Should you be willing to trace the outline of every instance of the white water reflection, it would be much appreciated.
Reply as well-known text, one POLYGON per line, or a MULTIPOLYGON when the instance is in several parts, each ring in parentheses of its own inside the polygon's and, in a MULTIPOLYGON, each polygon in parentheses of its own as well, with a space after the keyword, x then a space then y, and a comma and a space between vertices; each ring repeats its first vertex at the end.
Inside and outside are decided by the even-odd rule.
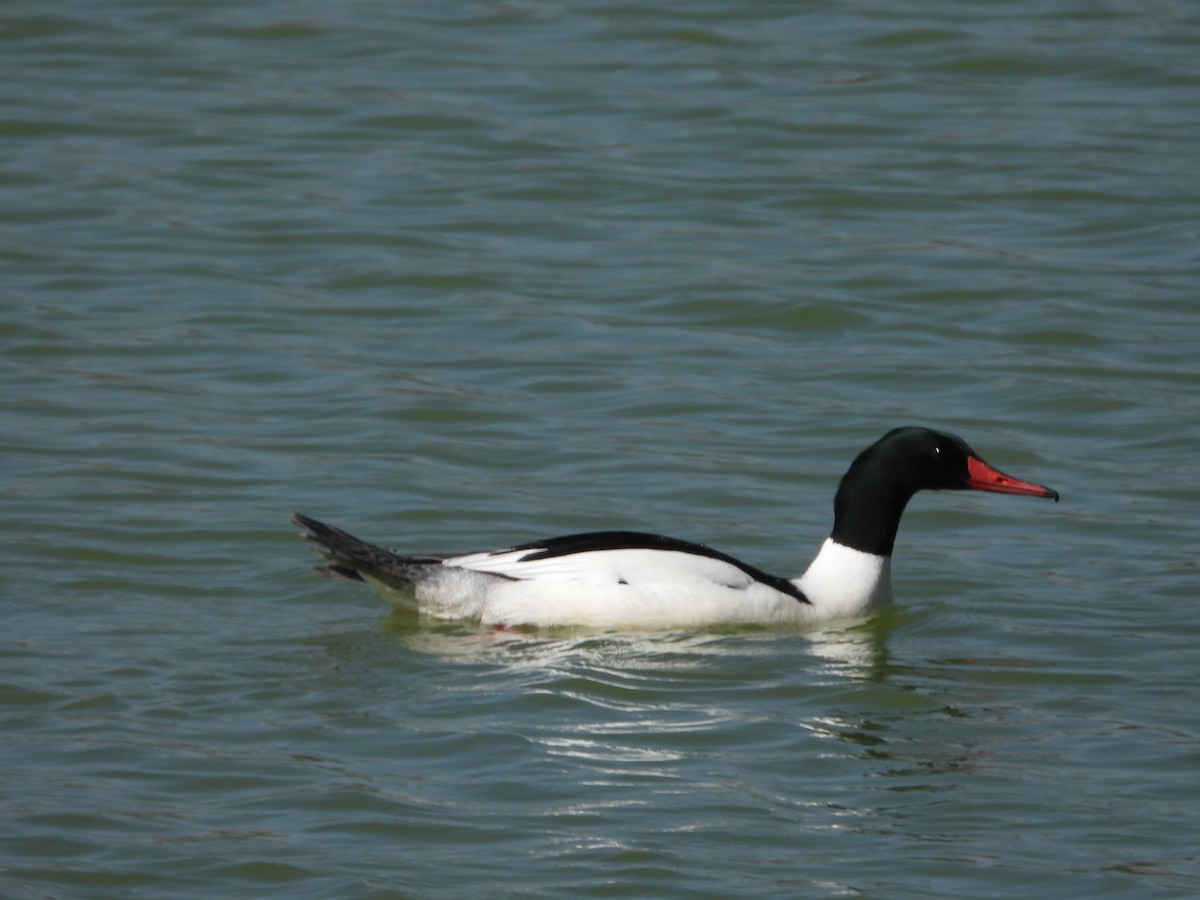
POLYGON ((382 629, 408 650, 462 663, 490 663, 515 671, 559 668, 586 665, 600 679, 606 671, 619 680, 631 672, 684 670, 723 660, 776 658, 783 652, 807 657, 808 667, 823 676, 859 680, 867 678, 886 657, 883 643, 890 626, 878 620, 858 620, 812 629, 744 629, 710 632, 632 632, 579 629, 549 629, 517 631, 463 623, 431 622, 400 613, 383 621, 382 629), (824 665, 811 666, 814 659, 823 661, 824 665))

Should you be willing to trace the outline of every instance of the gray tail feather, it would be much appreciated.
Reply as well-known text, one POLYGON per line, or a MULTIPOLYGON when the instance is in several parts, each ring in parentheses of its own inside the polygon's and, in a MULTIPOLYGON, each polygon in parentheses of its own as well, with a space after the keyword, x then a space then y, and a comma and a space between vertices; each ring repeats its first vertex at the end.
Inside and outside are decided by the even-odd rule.
POLYGON ((305 530, 304 537, 318 545, 320 555, 327 559, 328 565, 316 567, 317 571, 330 577, 361 581, 372 579, 396 588, 404 588, 413 583, 421 569, 440 562, 441 556, 402 556, 357 538, 347 532, 296 512, 292 512, 290 517, 293 522, 305 530))

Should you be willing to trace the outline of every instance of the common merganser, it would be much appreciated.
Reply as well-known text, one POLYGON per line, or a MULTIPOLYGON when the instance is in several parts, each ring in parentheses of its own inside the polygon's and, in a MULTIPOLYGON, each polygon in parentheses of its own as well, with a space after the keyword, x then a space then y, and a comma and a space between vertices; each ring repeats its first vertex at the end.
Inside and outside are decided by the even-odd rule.
POLYGON ((864 615, 892 601, 890 561, 901 516, 909 500, 920 490, 974 490, 1060 499, 1056 490, 1010 477, 989 465, 959 437, 919 427, 895 428, 858 455, 842 479, 835 497, 833 530, 803 577, 791 579, 775 576, 707 546, 669 537, 626 531, 601 531, 558 537, 487 552, 404 555, 367 543, 337 528, 294 512, 291 519, 307 531, 304 536, 319 545, 328 564, 317 569, 326 575, 368 582, 393 606, 441 618, 464 618, 494 625, 533 627, 567 625, 648 629, 691 628, 729 624, 816 622, 864 615))

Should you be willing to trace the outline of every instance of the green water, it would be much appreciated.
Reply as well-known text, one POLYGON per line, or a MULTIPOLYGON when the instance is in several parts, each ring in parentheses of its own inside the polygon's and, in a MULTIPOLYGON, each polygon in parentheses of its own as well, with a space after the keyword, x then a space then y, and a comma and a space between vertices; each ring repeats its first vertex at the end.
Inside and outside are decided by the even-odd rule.
POLYGON ((0 893, 6 897, 1193 896, 1200 891, 1200 705, 1196 567, 1200 364, 1197 13, 1192 5, 958 4, 545 4, 17 3, 0 9, 0 362, 1 370, 0 893), (615 635, 559 632, 517 637, 397 616, 361 586, 318 580, 286 514, 296 508, 404 550, 472 550, 587 528, 631 527, 705 542, 775 573, 799 575, 830 528, 832 489, 853 454, 890 427, 911 422, 958 432, 1002 470, 1059 489, 1062 504, 984 495, 921 495, 909 510, 896 548, 896 607, 871 620, 820 630, 615 635))

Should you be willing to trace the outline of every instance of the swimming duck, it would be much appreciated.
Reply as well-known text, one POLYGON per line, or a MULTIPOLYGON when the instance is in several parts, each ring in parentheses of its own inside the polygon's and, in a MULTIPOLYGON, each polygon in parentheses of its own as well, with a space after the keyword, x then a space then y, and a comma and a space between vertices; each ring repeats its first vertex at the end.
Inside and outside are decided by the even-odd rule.
POLYGON ((990 466, 961 438, 924 427, 894 428, 859 454, 841 480, 834 499, 834 527, 805 573, 797 578, 778 577, 710 547, 675 538, 632 531, 598 531, 552 538, 484 552, 402 554, 365 542, 342 530, 295 512, 292 518, 318 546, 327 563, 317 570, 330 576, 366 582, 394 606, 435 617, 468 619, 499 626, 578 626, 653 629, 823 621, 864 615, 889 603, 892 598, 890 563, 899 523, 909 500, 920 490, 971 490, 1059 499, 1057 491, 1011 477, 990 466))

